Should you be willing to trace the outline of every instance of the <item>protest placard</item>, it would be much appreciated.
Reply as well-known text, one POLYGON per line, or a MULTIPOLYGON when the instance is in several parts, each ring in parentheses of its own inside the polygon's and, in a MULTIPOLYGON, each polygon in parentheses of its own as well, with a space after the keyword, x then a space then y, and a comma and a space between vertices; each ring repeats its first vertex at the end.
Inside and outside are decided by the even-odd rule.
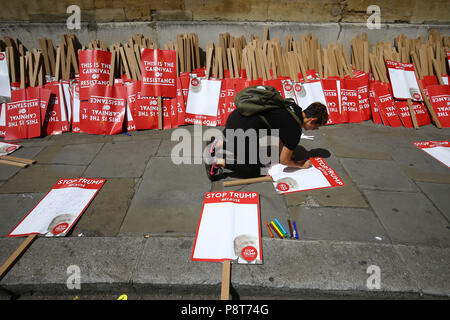
POLYGON ((309 159, 313 165, 307 169, 303 169, 288 167, 281 164, 273 165, 269 170, 269 174, 273 180, 273 184, 277 193, 283 194, 303 191, 317 189, 343 186, 345 185, 341 178, 337 174, 322 158, 318 157, 309 159))
POLYGON ((262 264, 261 240, 260 225, 259 194, 256 192, 243 192, 227 191, 225 192, 218 192, 206 193, 201 214, 191 257, 191 260, 198 261, 231 261, 244 264, 262 264))
POLYGON ((60 179, 47 194, 27 215, 7 236, 11 237, 28 236, 32 234, 41 234, 49 237, 60 236, 65 236, 70 230, 106 181, 105 179, 74 178, 76 179, 60 179))
POLYGON ((448 140, 443 141, 431 141, 417 142, 413 142, 417 147, 431 156, 443 164, 450 168, 450 144, 448 140))

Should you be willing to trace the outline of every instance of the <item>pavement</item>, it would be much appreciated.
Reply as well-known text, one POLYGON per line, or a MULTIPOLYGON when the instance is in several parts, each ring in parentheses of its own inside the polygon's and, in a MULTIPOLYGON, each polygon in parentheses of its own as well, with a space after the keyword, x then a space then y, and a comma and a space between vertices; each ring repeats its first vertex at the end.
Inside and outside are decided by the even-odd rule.
MULTIPOLYGON (((108 180, 68 235, 63 238, 38 237, 14 266, 0 282, 0 299, 16 298, 89 296, 127 293, 130 298, 183 299, 220 299, 222 263, 208 262, 195 262, 190 259, 205 192, 227 190, 260 192, 261 221, 288 218, 297 222, 300 239, 271 239, 265 226, 261 225, 263 258, 263 265, 231 265, 231 293, 233 299, 343 299, 350 298, 373 299, 449 299, 450 292, 450 169, 414 146, 411 142, 433 140, 450 140, 450 128, 439 129, 431 125, 413 129, 386 127, 369 122, 328 126, 305 134, 314 136, 314 140, 302 140, 297 152, 311 156, 321 156, 345 182, 345 186, 280 195, 275 192, 272 183, 266 182, 224 189, 221 181, 210 183, 200 158, 183 154, 188 163, 174 164, 170 155, 179 142, 170 140, 177 129, 132 132, 128 135, 105 136, 70 133, 20 141, 23 147, 11 155, 37 160, 36 164, 24 169, 0 164, 0 264, 5 261, 25 239, 5 237, 45 195, 60 178, 88 177, 108 180), (70 289, 71 266, 78 266, 81 279, 81 288, 70 289)), ((205 127, 184 126, 191 137, 193 150, 205 127)))

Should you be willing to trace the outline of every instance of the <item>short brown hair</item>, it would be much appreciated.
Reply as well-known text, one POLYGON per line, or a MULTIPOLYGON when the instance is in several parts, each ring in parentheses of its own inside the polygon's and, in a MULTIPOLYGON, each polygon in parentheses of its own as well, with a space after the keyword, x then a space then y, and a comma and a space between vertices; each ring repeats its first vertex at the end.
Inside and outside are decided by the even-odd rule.
POLYGON ((328 119, 328 112, 326 106, 319 102, 315 102, 311 104, 304 110, 303 111, 308 118, 317 118, 317 119, 316 123, 320 125, 324 125, 327 123, 328 119))

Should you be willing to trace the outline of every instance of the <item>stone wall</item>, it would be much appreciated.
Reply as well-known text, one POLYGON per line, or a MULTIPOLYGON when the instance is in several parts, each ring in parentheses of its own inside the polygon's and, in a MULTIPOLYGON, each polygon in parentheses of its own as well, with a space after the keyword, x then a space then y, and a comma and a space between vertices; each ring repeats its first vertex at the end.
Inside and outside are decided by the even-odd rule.
POLYGON ((366 12, 369 5, 378 5, 381 10, 381 23, 450 24, 450 1, 446 0, 281 0, 274 1, 268 0, 152 0, 36 0, 14 0, 12 1, 3 1, 0 13, 0 22, 37 22, 41 23, 56 22, 64 22, 70 14, 66 13, 68 6, 75 4, 80 7, 82 22, 91 23, 113 22, 197 21, 218 21, 249 22, 253 21, 268 22, 327 22, 364 23, 369 16, 366 12))

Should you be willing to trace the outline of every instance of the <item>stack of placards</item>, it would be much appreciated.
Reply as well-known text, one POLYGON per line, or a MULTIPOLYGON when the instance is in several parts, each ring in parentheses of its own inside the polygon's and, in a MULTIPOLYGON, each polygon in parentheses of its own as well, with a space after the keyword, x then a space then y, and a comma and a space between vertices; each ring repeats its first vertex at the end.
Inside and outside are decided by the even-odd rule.
POLYGON ((198 261, 213 261, 217 262, 228 261, 245 264, 262 264, 260 223, 259 196, 258 192, 242 192, 228 191, 226 192, 220 192, 206 193, 191 257, 191 260, 198 261))

